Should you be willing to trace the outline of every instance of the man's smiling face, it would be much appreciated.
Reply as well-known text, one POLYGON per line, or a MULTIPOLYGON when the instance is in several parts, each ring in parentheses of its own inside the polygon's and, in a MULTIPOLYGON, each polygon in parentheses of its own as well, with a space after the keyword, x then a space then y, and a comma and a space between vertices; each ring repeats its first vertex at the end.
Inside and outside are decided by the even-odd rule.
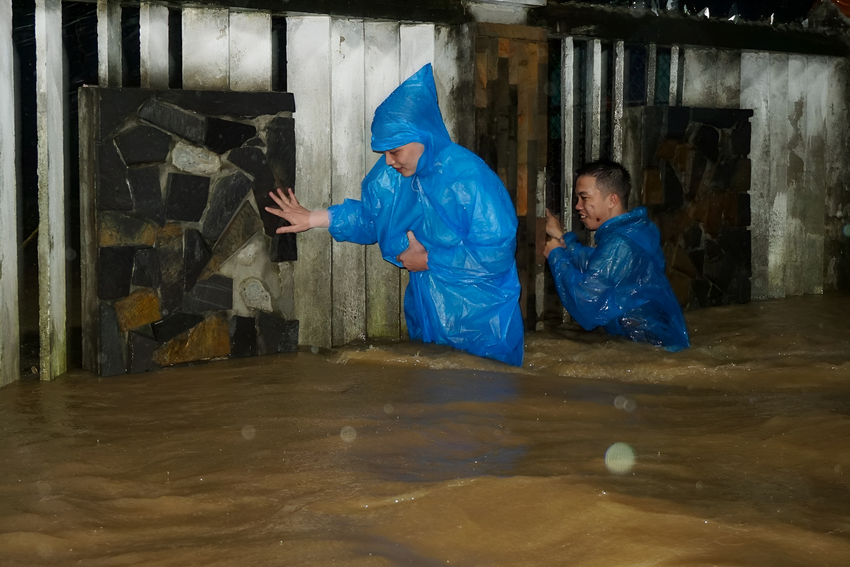
POLYGON ((579 213, 582 222, 588 230, 596 230, 606 221, 613 217, 615 208, 614 195, 603 192, 597 185, 597 181, 595 177, 585 175, 578 178, 576 184, 576 193, 578 200, 575 208, 579 213))

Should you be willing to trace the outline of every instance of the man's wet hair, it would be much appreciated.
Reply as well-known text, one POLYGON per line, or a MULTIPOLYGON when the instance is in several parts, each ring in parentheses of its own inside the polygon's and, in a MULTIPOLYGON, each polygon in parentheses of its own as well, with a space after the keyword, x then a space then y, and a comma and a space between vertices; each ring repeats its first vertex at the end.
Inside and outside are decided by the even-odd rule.
POLYGON ((631 178, 627 170, 620 164, 616 162, 607 160, 597 160, 583 165, 576 173, 576 179, 583 176, 587 176, 594 177, 598 188, 605 194, 617 194, 624 208, 628 210, 628 201, 631 189, 631 178))

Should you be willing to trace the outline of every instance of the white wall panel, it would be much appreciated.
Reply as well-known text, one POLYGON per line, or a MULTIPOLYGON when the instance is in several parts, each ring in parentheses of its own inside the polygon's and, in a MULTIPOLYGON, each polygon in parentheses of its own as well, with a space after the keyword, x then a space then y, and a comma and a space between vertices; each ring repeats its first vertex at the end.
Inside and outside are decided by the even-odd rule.
POLYGON ((182 12, 182 58, 183 88, 189 90, 227 90, 229 86, 229 9, 184 8, 182 12))
POLYGON ((229 20, 230 24, 229 35, 229 88, 234 91, 270 91, 272 87, 272 41, 271 18, 270 13, 230 11, 229 20))
POLYGON ((153 89, 167 89, 169 76, 169 41, 168 8, 148 2, 142 2, 140 6, 140 67, 141 87, 153 89))

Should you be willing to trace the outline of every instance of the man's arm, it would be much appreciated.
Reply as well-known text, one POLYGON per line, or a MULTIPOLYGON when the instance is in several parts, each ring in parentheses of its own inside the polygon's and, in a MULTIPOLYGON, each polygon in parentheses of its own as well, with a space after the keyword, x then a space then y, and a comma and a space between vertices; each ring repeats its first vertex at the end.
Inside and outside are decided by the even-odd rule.
POLYGON ((617 302, 618 290, 633 264, 635 257, 628 243, 622 238, 614 237, 603 246, 595 249, 582 246, 577 241, 564 248, 555 248, 550 253, 548 259, 561 302, 573 318, 577 320, 585 329, 590 330, 624 314, 624 310, 617 302))

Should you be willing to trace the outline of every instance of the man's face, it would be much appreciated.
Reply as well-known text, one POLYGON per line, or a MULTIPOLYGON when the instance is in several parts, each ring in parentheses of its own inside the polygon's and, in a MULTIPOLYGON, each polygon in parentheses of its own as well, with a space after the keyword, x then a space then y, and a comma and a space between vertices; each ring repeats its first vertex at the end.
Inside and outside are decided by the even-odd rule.
POLYGON ((600 190, 597 186, 597 181, 595 177, 585 175, 578 178, 576 185, 576 193, 578 200, 575 208, 579 212, 581 221, 588 230, 596 230, 606 221, 614 216, 613 195, 607 195, 600 190))
POLYGON ((412 142, 394 149, 384 152, 386 163, 395 169, 405 177, 411 177, 416 171, 418 161, 424 151, 424 144, 417 142, 412 142))

